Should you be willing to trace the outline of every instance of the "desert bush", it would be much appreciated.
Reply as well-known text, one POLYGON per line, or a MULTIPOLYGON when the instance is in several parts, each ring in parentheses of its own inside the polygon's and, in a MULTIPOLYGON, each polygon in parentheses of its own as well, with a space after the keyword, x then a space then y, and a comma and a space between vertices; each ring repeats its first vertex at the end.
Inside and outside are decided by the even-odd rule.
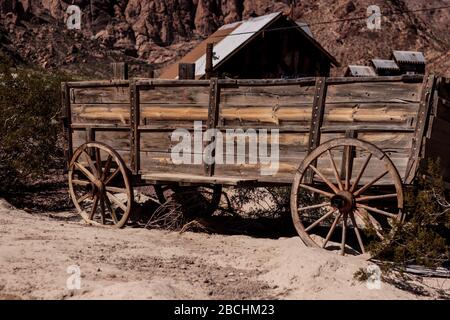
POLYGON ((4 64, 0 69, 0 178, 2 182, 0 186, 0 195, 16 189, 29 181, 42 175, 50 169, 59 168, 63 165, 63 153, 59 139, 61 131, 61 126, 58 120, 60 113, 60 82, 67 79, 66 76, 43 71, 29 70, 13 70, 4 64))
POLYGON ((394 266, 401 268, 409 264, 416 264, 431 267, 439 267, 447 264, 450 260, 450 253, 449 249, 450 239, 450 205, 447 201, 439 161, 429 161, 419 177, 417 186, 406 193, 405 222, 395 224, 394 230, 385 241, 371 245, 369 249, 375 259, 392 262, 394 266))

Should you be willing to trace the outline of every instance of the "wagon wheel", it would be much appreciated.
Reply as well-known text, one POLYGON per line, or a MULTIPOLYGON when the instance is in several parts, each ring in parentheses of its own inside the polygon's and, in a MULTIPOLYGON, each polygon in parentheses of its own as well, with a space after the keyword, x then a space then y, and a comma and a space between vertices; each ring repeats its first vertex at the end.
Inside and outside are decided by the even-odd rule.
POLYGON ((211 216, 217 209, 219 207, 222 193, 222 185, 198 186, 158 185, 154 185, 154 189, 159 201, 162 204, 169 200, 169 198, 174 200, 180 203, 186 211, 185 213, 190 216, 211 216))
POLYGON ((76 208, 84 220, 89 223, 107 225, 117 228, 123 227, 129 218, 133 203, 133 190, 129 178, 127 169, 122 159, 118 153, 108 146, 102 143, 96 142, 89 142, 79 147, 75 152, 70 163, 69 170, 69 193, 76 208))
POLYGON ((304 159, 295 175, 291 191, 291 212, 295 228, 305 245, 325 248, 339 228, 341 236, 337 238, 340 243, 340 251, 343 256, 350 243, 348 228, 353 229, 356 252, 365 253, 364 243, 376 239, 383 239, 387 232, 391 231, 393 226, 392 219, 400 221, 403 204, 403 193, 401 179, 394 165, 387 155, 372 144, 354 138, 341 138, 326 142, 314 150, 304 159), (325 239, 312 235, 321 232, 325 239))

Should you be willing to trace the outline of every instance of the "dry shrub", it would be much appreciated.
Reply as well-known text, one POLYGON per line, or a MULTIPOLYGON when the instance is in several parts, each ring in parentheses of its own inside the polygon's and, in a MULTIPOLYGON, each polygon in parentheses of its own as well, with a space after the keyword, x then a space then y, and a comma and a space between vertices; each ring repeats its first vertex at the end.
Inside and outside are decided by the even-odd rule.
POLYGON ((63 152, 60 141, 62 129, 59 121, 60 109, 60 83, 67 78, 60 75, 42 71, 26 70, 13 70, 3 64, 0 69, 0 178, 2 182, 0 186, 0 195, 20 188, 21 186, 41 176, 49 170, 63 167, 63 152))
POLYGON ((450 239, 450 205, 446 198, 446 193, 442 179, 439 161, 430 161, 419 176, 417 187, 407 192, 405 209, 406 217, 406 221, 395 225, 394 230, 385 241, 379 243, 375 243, 370 246, 370 250, 374 258, 394 263, 389 265, 402 268, 411 264, 422 265, 428 267, 438 267, 446 265, 450 260, 450 253, 449 249, 450 239))

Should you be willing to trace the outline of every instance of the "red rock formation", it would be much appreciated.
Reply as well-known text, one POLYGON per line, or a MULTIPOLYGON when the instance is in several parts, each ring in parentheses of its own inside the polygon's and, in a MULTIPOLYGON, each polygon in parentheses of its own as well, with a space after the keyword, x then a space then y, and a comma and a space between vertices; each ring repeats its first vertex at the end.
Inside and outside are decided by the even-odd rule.
MULTIPOLYGON (((280 1, 266 0, 73 0, 0 0, 0 24, 10 44, 0 44, 4 52, 16 52, 24 61, 41 64, 45 61, 47 67, 60 67, 67 64, 67 55, 75 56, 75 63, 85 60, 89 62, 93 56, 109 56, 111 52, 125 59, 137 58, 153 63, 169 62, 190 48, 198 41, 224 24, 276 11, 290 12, 289 0, 280 1), (82 29, 78 32, 69 32, 64 28, 65 10, 72 3, 80 6, 82 13, 82 29), (69 53, 74 41, 80 47, 77 53, 69 53), (65 44, 64 39, 71 43, 65 44)), ((349 63, 363 63, 373 57, 388 57, 392 49, 424 50, 432 69, 446 73, 450 67, 449 57, 450 39, 450 10, 420 12, 384 17, 381 31, 368 31, 363 20, 325 24, 321 22, 366 15, 366 8, 373 2, 369 0, 339 0, 331 2, 327 0, 298 0, 292 13, 295 19, 301 19, 311 24, 316 39, 320 42, 345 65, 349 63)), ((442 6, 448 3, 444 0, 438 0, 426 5, 419 0, 401 1, 378 1, 383 14, 430 6, 442 6)))

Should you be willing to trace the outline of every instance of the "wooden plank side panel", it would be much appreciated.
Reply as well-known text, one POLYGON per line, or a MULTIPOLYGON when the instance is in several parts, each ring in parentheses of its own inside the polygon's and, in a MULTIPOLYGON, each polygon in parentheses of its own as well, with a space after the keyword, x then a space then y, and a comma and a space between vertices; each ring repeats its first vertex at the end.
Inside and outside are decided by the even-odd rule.
POLYGON ((223 125, 257 126, 263 124, 269 124, 282 125, 287 122, 292 122, 298 125, 308 125, 311 117, 311 113, 314 91, 314 86, 283 86, 255 86, 225 87, 221 89, 219 123, 223 125))
MULTIPOLYGON (((92 134, 94 135, 96 142, 100 142, 106 144, 112 148, 120 154, 128 168, 131 164, 130 159, 130 130, 116 130, 112 131, 100 130, 94 130, 92 134)), ((88 130, 77 130, 72 130, 72 138, 73 146, 74 150, 83 144, 91 140, 88 130)))
MULTIPOLYGON (((189 174, 204 175, 204 168, 203 164, 177 164, 173 163, 172 158, 170 152, 145 152, 141 151, 139 156, 140 156, 140 174, 161 173, 184 173, 189 174)), ((193 158, 193 154, 189 155, 193 158)))
POLYGON ((323 126, 329 127, 333 126, 352 125, 364 126, 383 125, 394 125, 408 128, 413 128, 416 120, 419 107, 419 103, 374 103, 347 102, 343 103, 326 103, 323 126))
POLYGON ((358 102, 369 103, 392 102, 407 102, 418 103, 420 100, 420 95, 421 83, 388 82, 365 82, 361 83, 352 83, 333 85, 328 85, 327 99, 327 103, 338 103, 349 102, 354 103, 358 102))
POLYGON ((209 95, 209 86, 184 86, 174 87, 152 86, 150 87, 140 87, 140 125, 148 125, 165 123, 169 126, 172 122, 175 128, 179 122, 207 121, 208 117, 209 95))
POLYGON ((103 87, 95 87, 75 88, 71 88, 70 93, 70 99, 71 103, 82 104, 100 104, 129 103, 130 99, 129 94, 129 90, 128 86, 107 86, 103 87))
POLYGON ((72 88, 70 89, 71 119, 72 123, 76 125, 81 124, 104 124, 127 125, 130 123, 130 98, 128 86, 112 86, 72 88))

